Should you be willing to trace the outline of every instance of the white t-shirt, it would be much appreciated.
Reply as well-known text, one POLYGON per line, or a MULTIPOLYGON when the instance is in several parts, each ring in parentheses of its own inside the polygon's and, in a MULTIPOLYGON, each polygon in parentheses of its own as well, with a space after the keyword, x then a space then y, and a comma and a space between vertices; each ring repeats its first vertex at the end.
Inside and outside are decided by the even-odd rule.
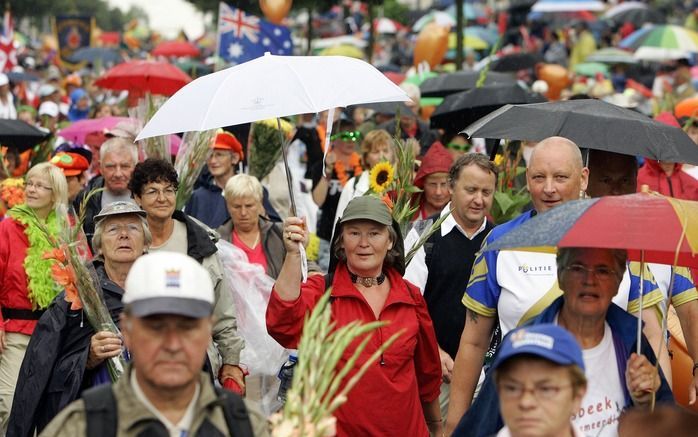
POLYGON ((595 347, 583 350, 583 356, 588 383, 587 392, 583 399, 579 412, 573 416, 573 422, 581 434, 588 437, 617 437, 618 420, 625 403, 623 387, 620 377, 611 330, 609 324, 605 323, 603 340, 595 347))
POLYGON ((188 248, 187 231, 185 223, 181 222, 178 220, 174 220, 173 232, 167 241, 163 244, 159 246, 151 246, 149 249, 150 252, 165 251, 181 253, 186 255, 188 252, 188 248))
MULTIPOLYGON (((498 284, 502 287, 497 306, 497 310, 503 336, 518 326, 523 316, 553 287, 559 288, 557 281, 557 274, 556 255, 543 253, 515 251, 500 251, 498 255, 496 276, 498 284)), ((624 309, 628 308, 630 281, 627 269, 620 284, 618 293, 612 301, 624 309)))

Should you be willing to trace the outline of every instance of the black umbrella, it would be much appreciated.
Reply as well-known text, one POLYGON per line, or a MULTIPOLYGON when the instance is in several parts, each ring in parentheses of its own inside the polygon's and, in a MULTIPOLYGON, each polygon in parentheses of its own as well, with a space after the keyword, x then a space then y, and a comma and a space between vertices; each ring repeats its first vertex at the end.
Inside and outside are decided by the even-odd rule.
POLYGON ((544 62, 542 55, 538 53, 515 53, 513 54, 505 55, 494 61, 490 65, 491 70, 499 72, 515 72, 519 70, 532 68, 539 63, 544 62))
MULTIPOLYGON (((445 74, 425 80, 420 86, 421 97, 444 97, 450 94, 475 88, 480 76, 480 72, 464 71, 445 74)), ((515 78, 508 74, 494 72, 490 71, 487 75, 484 85, 501 84, 510 84, 515 83, 515 78)))
POLYGON ((349 109, 354 108, 361 107, 370 109, 377 113, 381 114, 390 115, 394 116, 398 114, 403 115, 416 116, 412 110, 406 105, 402 102, 381 102, 379 103, 370 103, 350 106, 349 109))
POLYGON ((533 93, 516 84, 509 85, 489 85, 450 95, 437 107, 431 117, 431 128, 442 128, 448 132, 455 132, 507 104, 539 103, 546 101, 545 97, 537 93, 533 93))
POLYGON ((599 150, 605 150, 628 155, 641 156, 663 161, 698 164, 698 148, 682 129, 666 125, 637 112, 594 99, 575 100, 519 105, 507 105, 491 113, 467 127, 463 132, 468 136, 475 137, 538 141, 551 136, 563 136, 573 141, 580 147, 599 150))
POLYGON ((18 153, 29 149, 35 145, 43 141, 49 137, 50 133, 39 129, 20 120, 8 119, 0 119, 0 145, 6 146, 10 148, 17 149, 18 153))
POLYGON ((86 47, 75 51, 70 57, 71 62, 88 62, 93 64, 99 61, 103 64, 116 64, 122 62, 122 58, 118 51, 109 48, 99 47, 86 47))
POLYGON ((661 24, 666 23, 666 18, 660 11, 650 8, 647 4, 638 2, 624 2, 608 10, 602 17, 604 19, 616 25, 621 25, 629 21, 636 29, 647 23, 661 24))

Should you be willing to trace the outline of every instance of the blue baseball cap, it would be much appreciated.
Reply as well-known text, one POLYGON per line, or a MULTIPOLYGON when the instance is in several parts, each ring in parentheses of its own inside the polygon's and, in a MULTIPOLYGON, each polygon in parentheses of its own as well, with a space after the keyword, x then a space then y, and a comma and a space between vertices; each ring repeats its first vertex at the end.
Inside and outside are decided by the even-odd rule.
POLYGON ((509 333, 504 339, 491 369, 495 369, 508 359, 523 354, 534 355, 560 365, 575 365, 584 370, 584 364, 582 350, 573 335, 563 328, 553 324, 541 324, 518 328, 509 333))

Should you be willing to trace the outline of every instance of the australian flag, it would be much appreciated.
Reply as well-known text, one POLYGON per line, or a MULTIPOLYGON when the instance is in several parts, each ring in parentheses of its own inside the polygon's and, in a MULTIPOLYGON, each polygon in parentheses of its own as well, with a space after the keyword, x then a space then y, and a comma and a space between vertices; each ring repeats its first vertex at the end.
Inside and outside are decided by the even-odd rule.
POLYGON ((266 51, 276 55, 291 55, 293 51, 291 34, 288 28, 283 26, 278 26, 221 2, 219 6, 218 31, 218 55, 227 62, 233 64, 239 64, 263 56, 266 51))

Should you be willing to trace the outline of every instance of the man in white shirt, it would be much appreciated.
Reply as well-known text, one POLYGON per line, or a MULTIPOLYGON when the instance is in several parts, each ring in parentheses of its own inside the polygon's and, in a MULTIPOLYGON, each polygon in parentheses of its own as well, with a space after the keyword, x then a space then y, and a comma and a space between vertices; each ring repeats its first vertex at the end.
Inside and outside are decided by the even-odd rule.
MULTIPOLYGON (((465 308, 462 304, 462 284, 467 284, 476 254, 493 225, 485 218, 490 211, 496 186, 497 170, 493 163, 483 154, 471 153, 459 157, 449 170, 448 180, 451 202, 437 215, 424 222, 427 226, 441 217, 448 215, 423 246, 417 251, 406 269, 405 278, 419 287, 423 294, 433 321, 439 347, 443 377, 440 399, 442 417, 447 413, 451 374, 465 320, 465 308)), ((416 226, 406 237, 405 248, 411 248, 421 236, 416 226)))
POLYGON ((16 109, 14 103, 14 98, 10 90, 9 80, 7 74, 0 73, 0 118, 5 119, 17 119, 17 114, 16 109))

